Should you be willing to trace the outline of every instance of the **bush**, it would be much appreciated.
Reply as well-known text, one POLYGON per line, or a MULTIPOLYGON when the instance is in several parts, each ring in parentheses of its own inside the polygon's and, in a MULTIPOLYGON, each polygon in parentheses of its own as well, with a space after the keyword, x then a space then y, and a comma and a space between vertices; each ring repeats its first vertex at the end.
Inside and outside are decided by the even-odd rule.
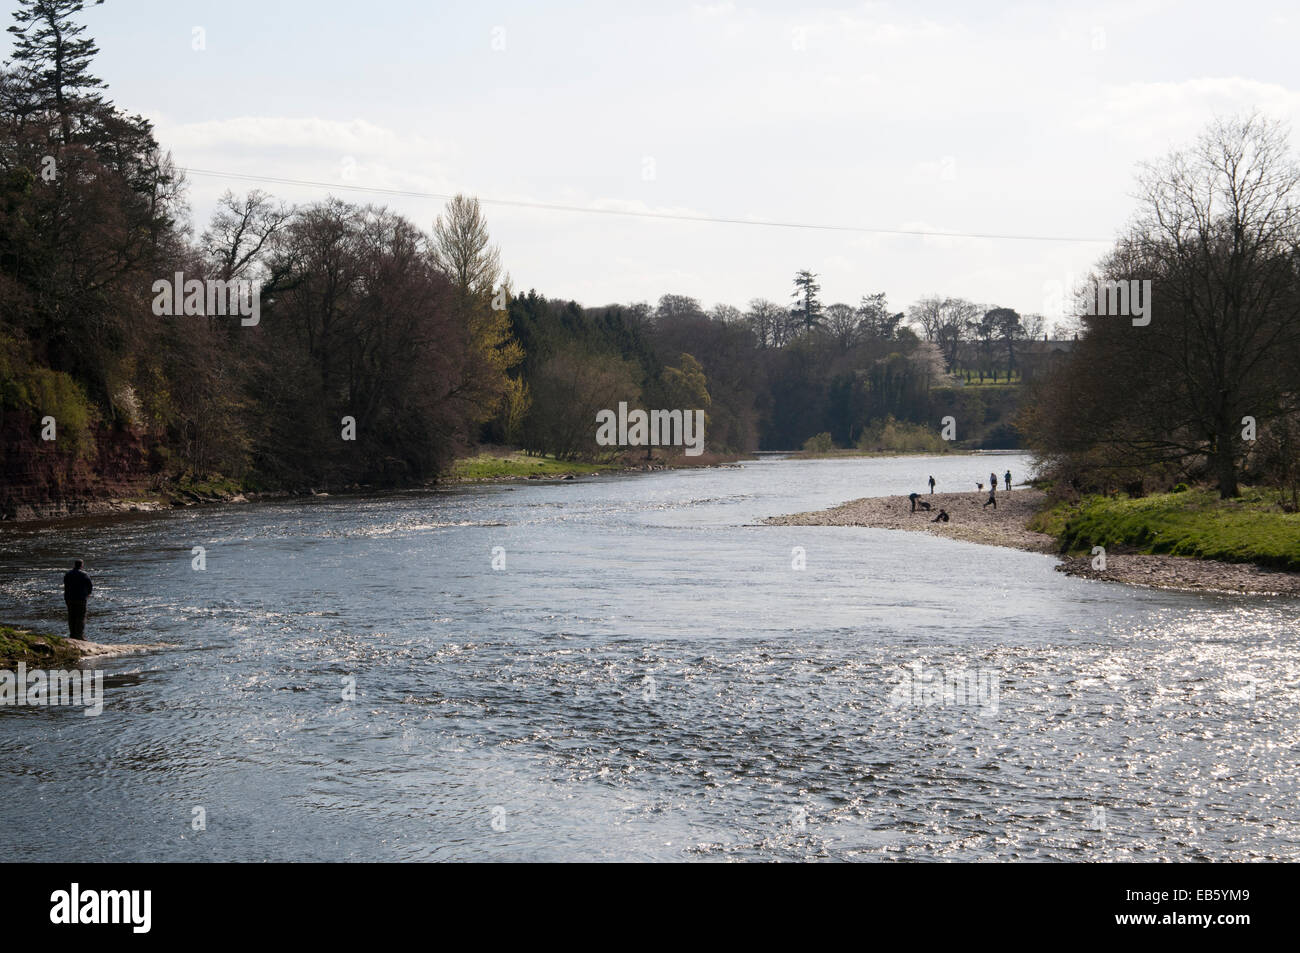
POLYGON ((938 432, 923 425, 897 420, 891 415, 864 430, 856 446, 863 450, 879 450, 891 452, 922 453, 943 453, 950 449, 949 443, 943 440, 938 432))
POLYGON ((829 454, 835 449, 833 441, 829 432, 822 432, 806 440, 803 445, 803 450, 806 453, 819 454, 829 454))
POLYGON ((48 415, 56 421, 56 447, 81 455, 88 453, 93 445, 91 430, 95 420, 95 411, 81 386, 68 374, 35 365, 28 360, 26 349, 13 338, 0 335, 0 411, 12 410, 32 413, 39 420, 48 415))

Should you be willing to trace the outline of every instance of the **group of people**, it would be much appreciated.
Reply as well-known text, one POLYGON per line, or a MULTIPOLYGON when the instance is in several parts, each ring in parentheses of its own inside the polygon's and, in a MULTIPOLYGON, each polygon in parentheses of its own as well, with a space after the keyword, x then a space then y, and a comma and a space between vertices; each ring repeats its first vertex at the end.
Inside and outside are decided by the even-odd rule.
MULTIPOLYGON (((925 512, 931 511, 932 507, 930 503, 922 499, 920 494, 913 492, 908 495, 911 506, 911 512, 916 512, 918 508, 925 512)), ((998 484, 998 478, 995 472, 991 472, 989 476, 990 488, 989 495, 982 508, 992 505, 996 509, 997 505, 996 496, 998 484)), ((951 519, 942 507, 931 522, 947 522, 951 519)), ((1006 491, 1011 491, 1012 477, 1009 468, 1003 475, 1006 491)), ((934 495, 936 480, 931 474, 928 479, 930 494, 934 495)), ((977 489, 982 492, 985 485, 981 482, 977 482, 977 489)))

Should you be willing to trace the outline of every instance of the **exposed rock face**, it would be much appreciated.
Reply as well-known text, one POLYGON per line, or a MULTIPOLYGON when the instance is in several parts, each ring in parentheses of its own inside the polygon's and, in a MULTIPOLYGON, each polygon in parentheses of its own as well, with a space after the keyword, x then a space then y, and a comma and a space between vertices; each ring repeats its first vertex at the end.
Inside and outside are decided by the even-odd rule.
POLYGON ((150 506, 129 501, 148 494, 159 466, 151 466, 149 446, 139 433, 100 427, 94 431, 94 446, 88 455, 79 456, 57 442, 40 440, 40 419, 33 413, 9 411, 0 416, 0 520, 29 519, 140 509, 150 506))

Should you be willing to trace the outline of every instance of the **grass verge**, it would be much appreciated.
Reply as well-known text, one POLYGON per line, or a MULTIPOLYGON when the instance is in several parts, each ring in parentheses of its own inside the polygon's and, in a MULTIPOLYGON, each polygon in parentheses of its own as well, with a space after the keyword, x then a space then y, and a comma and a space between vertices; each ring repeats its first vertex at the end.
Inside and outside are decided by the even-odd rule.
POLYGON ((1090 552, 1094 545, 1149 554, 1163 554, 1250 564, 1300 573, 1300 513, 1285 513, 1278 491, 1246 488, 1237 499, 1222 500, 1211 489, 1159 494, 1139 498, 1088 496, 1073 504, 1061 503, 1038 513, 1028 527, 1057 537, 1062 553, 1090 552))

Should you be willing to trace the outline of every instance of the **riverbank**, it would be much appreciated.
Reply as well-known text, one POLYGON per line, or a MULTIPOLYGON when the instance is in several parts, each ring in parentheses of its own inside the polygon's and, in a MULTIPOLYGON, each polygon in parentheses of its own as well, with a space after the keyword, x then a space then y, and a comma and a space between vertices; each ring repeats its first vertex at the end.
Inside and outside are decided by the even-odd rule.
POLYGON ((1245 487, 1237 498, 1223 499, 1211 489, 1188 489, 1133 498, 1125 496, 1088 496, 1074 502, 1059 502, 1043 511, 1030 526, 1058 538, 1062 552, 1083 554, 1096 545, 1123 552, 1192 557, 1202 560, 1252 564, 1264 568, 1300 573, 1300 512, 1286 512, 1295 502, 1284 499, 1277 490, 1245 487))
POLYGON ((921 499, 931 505, 931 511, 911 510, 908 496, 872 497, 850 501, 826 510, 792 514, 763 520, 766 525, 855 526, 923 532, 947 538, 1047 553, 1056 551, 1055 540, 1046 534, 1029 530, 1026 524, 1043 506, 1044 494, 1034 488, 997 493, 997 506, 984 506, 988 493, 938 493, 925 495, 921 499), (942 508, 951 519, 945 523, 932 522, 942 508))
MULTIPOLYGON (((658 456, 646 461, 641 453, 604 462, 565 461, 548 456, 533 457, 518 451, 494 448, 457 461, 445 477, 436 482, 381 489, 366 485, 353 485, 333 490, 338 495, 374 496, 412 490, 432 490, 449 486, 502 483, 524 480, 562 481, 598 474, 628 474, 677 469, 730 466, 751 456, 747 454, 715 454, 658 456)), ((254 491, 233 481, 219 480, 205 482, 178 484, 146 496, 126 498, 86 498, 17 505, 0 515, 0 525, 74 518, 157 512, 196 506, 332 496, 331 492, 313 488, 254 491)))
POLYGON ((1108 552, 1104 569, 1093 569, 1091 556, 1062 555, 1059 537, 1029 527, 1038 524, 1048 500, 1042 491, 1026 488, 997 494, 997 508, 983 506, 986 493, 942 493, 922 497, 933 506, 932 512, 911 512, 908 496, 877 497, 854 500, 829 509, 774 517, 763 521, 766 525, 809 526, 854 526, 922 532, 951 539, 1060 555, 1059 571, 1081 577, 1158 588, 1192 591, 1300 595, 1300 574, 1248 564, 1156 553, 1108 552), (931 522, 941 507, 949 513, 949 523, 931 522))
POLYGON ((31 667, 69 667, 87 659, 108 657, 169 647, 166 643, 110 645, 31 631, 0 624, 0 669, 13 668, 22 662, 31 667))
POLYGON ((746 458, 747 454, 716 454, 657 456, 647 460, 643 451, 622 455, 612 460, 597 462, 562 460, 549 456, 531 456, 521 451, 499 448, 488 448, 473 456, 457 460, 443 484, 487 483, 504 482, 525 479, 573 479, 579 476, 607 473, 632 473, 729 465, 746 458))

